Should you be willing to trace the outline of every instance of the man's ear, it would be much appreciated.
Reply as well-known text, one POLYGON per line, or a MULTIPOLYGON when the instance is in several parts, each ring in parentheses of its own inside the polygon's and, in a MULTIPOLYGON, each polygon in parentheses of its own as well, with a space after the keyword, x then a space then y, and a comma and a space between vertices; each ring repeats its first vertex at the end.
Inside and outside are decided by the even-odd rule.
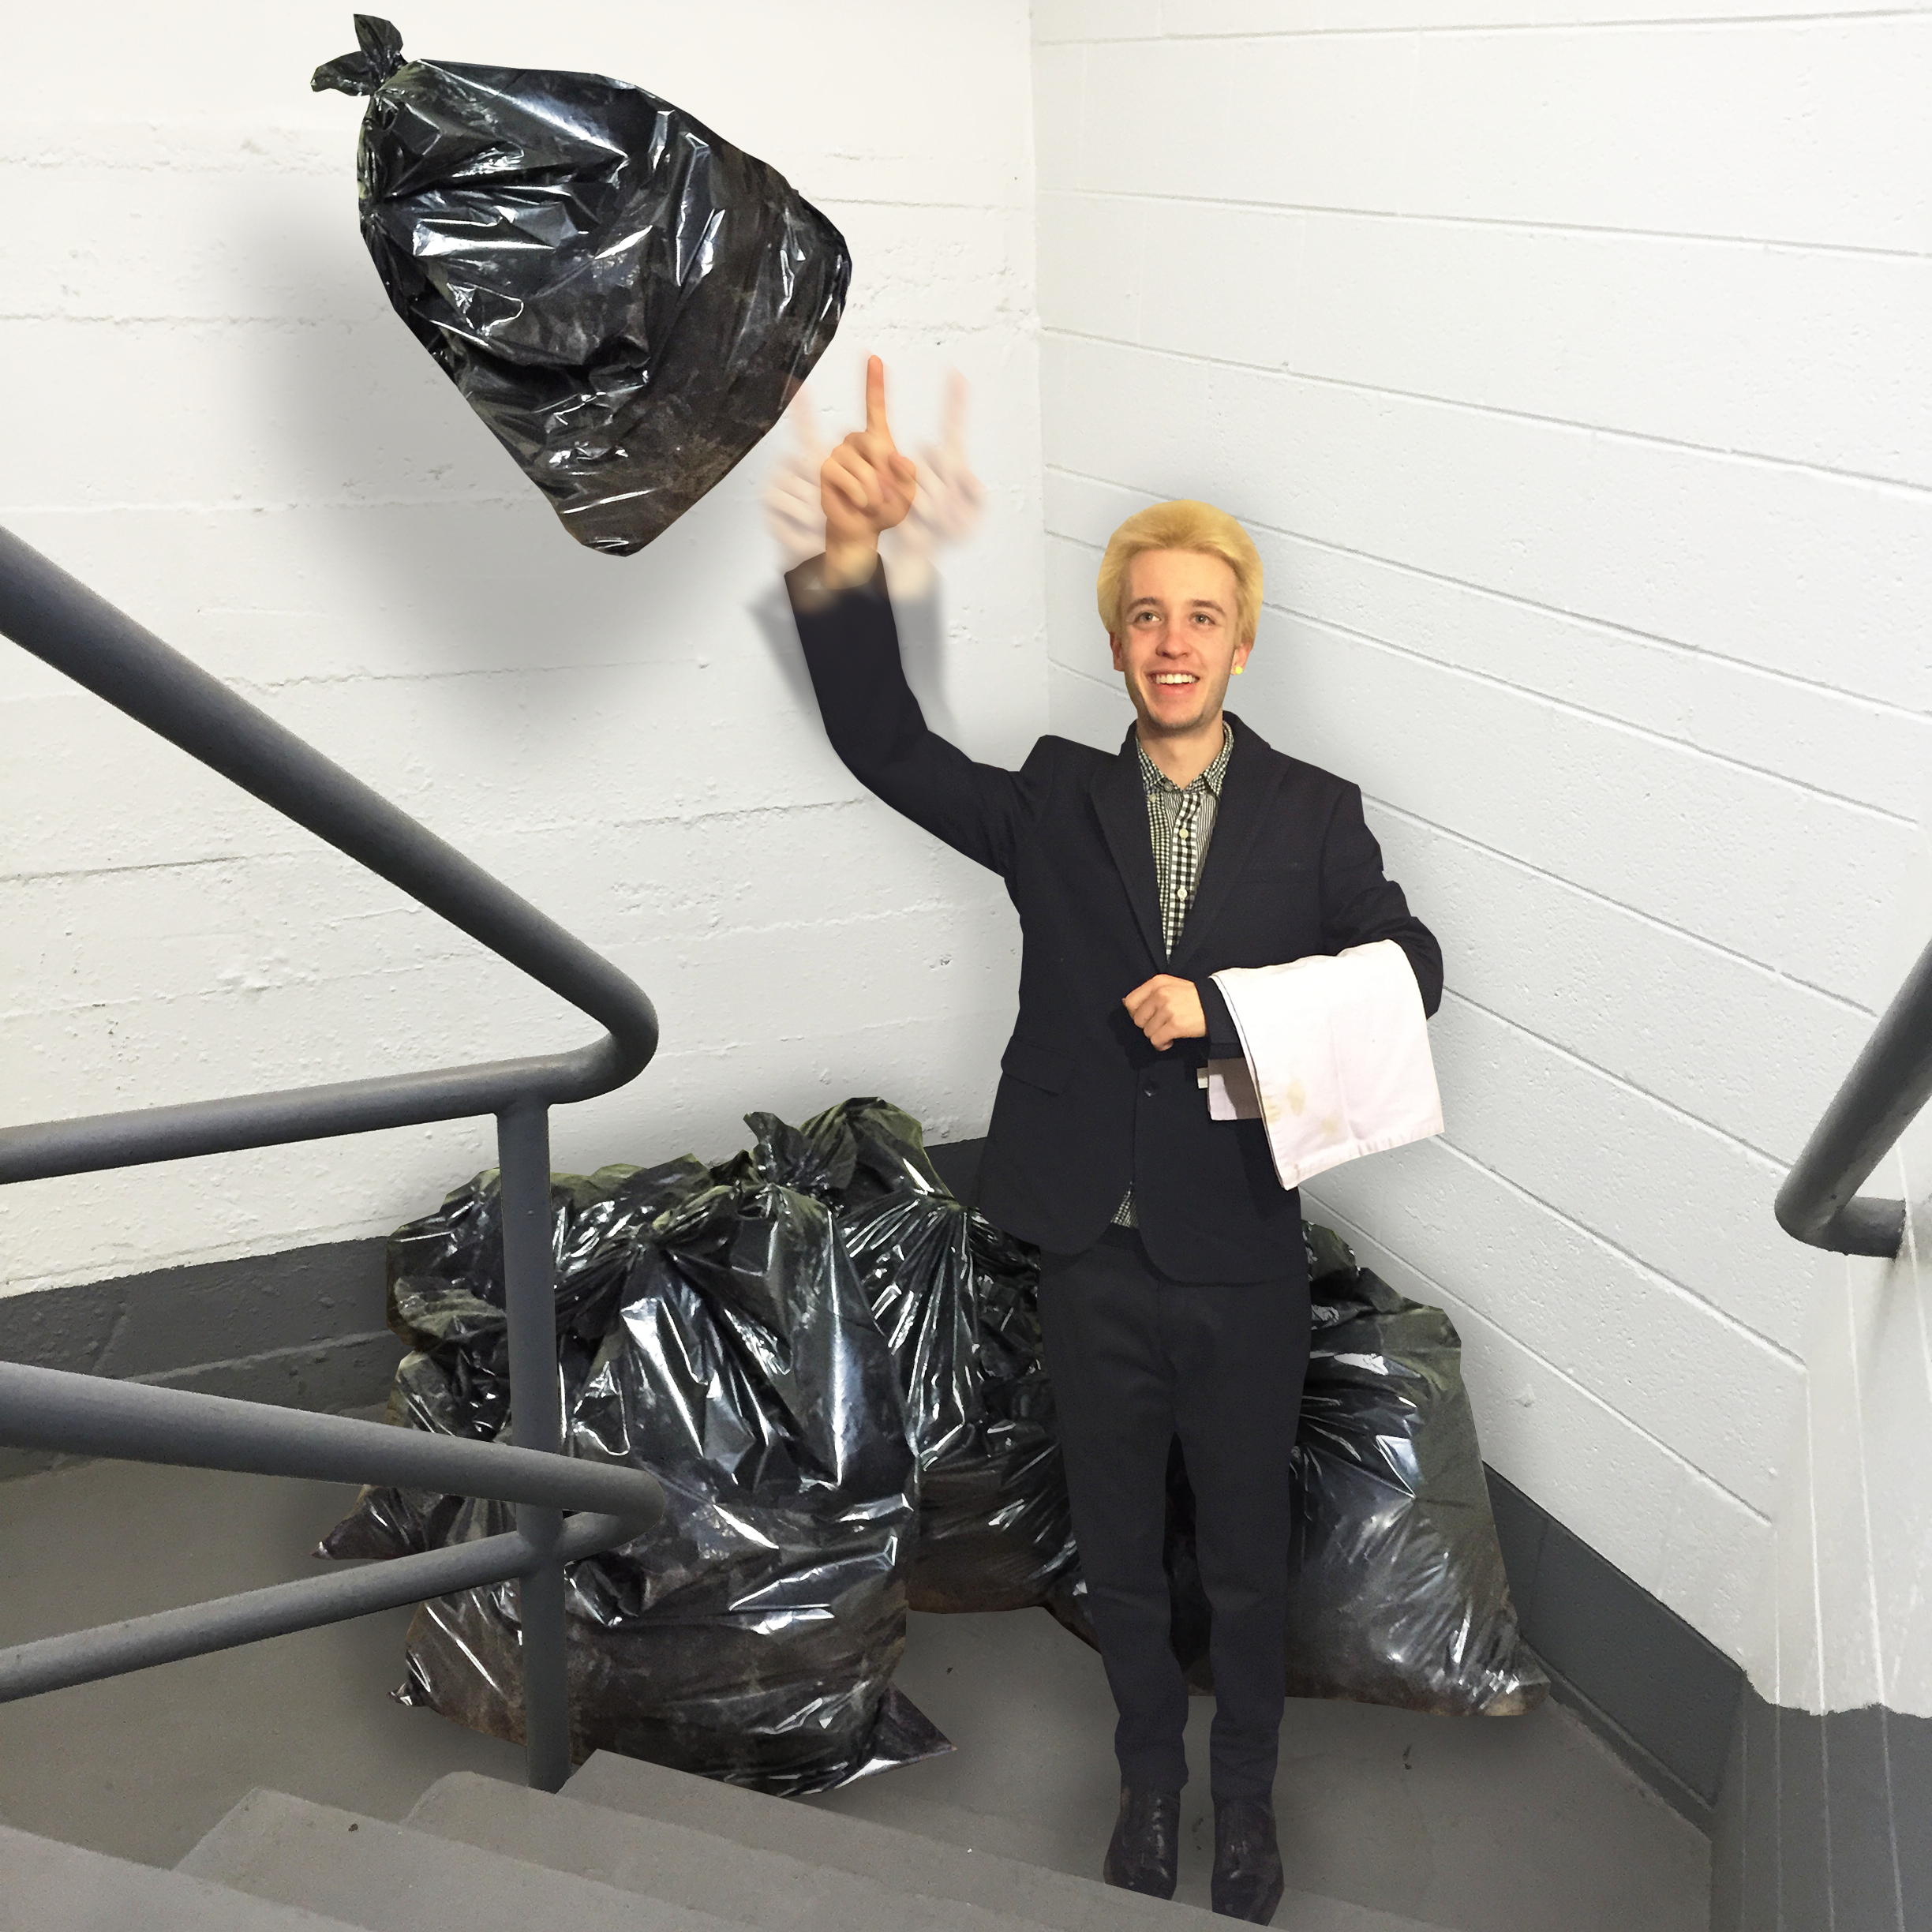
POLYGON ((1125 670, 1121 642, 1117 635, 1109 632, 1109 639, 1113 668, 1118 672, 1125 670))

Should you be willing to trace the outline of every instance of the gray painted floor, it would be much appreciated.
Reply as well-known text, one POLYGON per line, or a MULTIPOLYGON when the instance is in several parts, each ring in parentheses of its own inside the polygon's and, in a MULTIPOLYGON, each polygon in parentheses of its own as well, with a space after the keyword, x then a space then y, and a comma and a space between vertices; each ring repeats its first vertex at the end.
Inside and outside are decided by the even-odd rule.
MULTIPOLYGON (((1285 1861, 1294 1887, 1467 1932, 1702 1932, 1708 1928, 1709 1841, 1649 1791, 1571 1714, 1552 1705, 1521 1720, 1455 1720, 1350 1704, 1291 1701, 1283 1728, 1275 1796, 1285 1861)), ((955 1753, 809 1801, 1028 1862, 1094 1876, 1117 1808, 1118 1784, 1110 1750, 1114 1712, 1099 1658, 1041 1612, 995 1616, 915 1618, 897 1681, 958 1747, 955 1753)), ((1194 1699, 1188 1737, 1191 1780, 1183 1795, 1181 1900, 1207 1907, 1213 1825, 1206 1771, 1211 1699, 1194 1699)))
MULTIPOLYGON (((1277 1794, 1292 1885, 1469 1932, 1705 1932, 1709 1846, 1566 1713, 1552 1706, 1523 1720, 1443 1720, 1354 1705, 1296 1702, 1289 1709, 1277 1794)), ((521 1753, 392 1701, 407 1612, 396 1612, 0 1708, 0 1822, 152 1863, 173 1863, 252 1786, 265 1787, 397 1820, 435 1778, 454 1769, 520 1779, 521 1753)), ((913 1619, 898 1682, 957 1743, 955 1753, 811 1801, 1039 1863, 1094 1876, 1114 1807, 1110 1705, 1098 1659, 1041 1612, 913 1619)), ((352 1493, 328 1486, 103 1463, 0 1484, 0 1643, 309 1574, 306 1554, 352 1493)), ((1181 1897, 1204 1904, 1211 1833, 1204 1775, 1209 1701, 1195 1701, 1181 1897)))

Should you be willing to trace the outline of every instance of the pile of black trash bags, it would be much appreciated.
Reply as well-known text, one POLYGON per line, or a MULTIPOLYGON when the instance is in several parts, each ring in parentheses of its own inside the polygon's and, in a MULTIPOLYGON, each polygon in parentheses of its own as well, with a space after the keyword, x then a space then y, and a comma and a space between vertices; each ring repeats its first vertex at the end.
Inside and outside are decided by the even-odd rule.
MULTIPOLYGON (((767 1113, 747 1116, 754 1144, 713 1167, 692 1159, 552 1178, 556 1338, 569 1453, 650 1470, 668 1505, 650 1533, 567 1570, 573 1754, 606 1748, 781 1795, 818 1791, 950 1747, 893 1683, 910 1608, 956 1612, 1044 1606, 1091 1642, 1041 1342, 1034 1254, 950 1194, 927 1154, 918 1122, 882 1099, 856 1099, 792 1128, 767 1113)), ((1297 1507, 1288 1643, 1289 1690, 1454 1713, 1509 1714, 1539 1702, 1546 1685, 1519 1642, 1448 1319, 1395 1294, 1326 1230, 1309 1227, 1316 1332, 1296 1454, 1297 1507)), ((409 1346, 389 1402, 391 1422, 480 1440, 511 1440, 498 1178, 485 1172, 388 1242, 388 1321, 409 1346)), ((516 1586, 508 1582, 425 1603, 410 1626, 403 1699, 513 1741, 522 1735, 516 1586)), ((513 1526, 511 1506, 394 1488, 371 1488, 320 1546, 329 1557, 389 1557, 497 1534, 513 1526)), ((1208 1609, 1193 1558, 1191 1499, 1177 1443, 1170 1468, 1167 1549, 1176 1650, 1193 1688, 1207 1690, 1208 1609)))

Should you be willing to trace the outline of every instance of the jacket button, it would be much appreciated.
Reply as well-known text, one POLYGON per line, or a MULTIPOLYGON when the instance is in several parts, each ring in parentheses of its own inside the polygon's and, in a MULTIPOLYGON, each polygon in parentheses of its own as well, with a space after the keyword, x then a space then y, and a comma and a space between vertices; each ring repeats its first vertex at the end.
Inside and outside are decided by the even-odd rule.
POLYGON ((1150 1099, 1156 1097, 1158 1089, 1155 1082, 1150 1080, 1144 1083, 1142 1091, 1144 1096, 1150 1099))

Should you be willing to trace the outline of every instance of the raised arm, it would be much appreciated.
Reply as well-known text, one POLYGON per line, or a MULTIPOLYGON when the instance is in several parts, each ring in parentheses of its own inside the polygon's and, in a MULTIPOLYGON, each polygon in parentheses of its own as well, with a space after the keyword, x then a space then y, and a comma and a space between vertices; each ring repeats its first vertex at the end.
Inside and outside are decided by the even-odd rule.
POLYGON ((827 552, 788 573, 786 581, 807 661, 829 739, 840 758, 869 790, 963 854, 1010 878, 1020 832, 1036 811, 1040 780, 1033 760, 1019 773, 975 762, 929 728, 903 674, 897 631, 878 556, 878 536, 906 516, 917 486, 915 466, 896 448, 886 418, 883 365, 873 357, 867 371, 867 428, 845 438, 826 459, 820 474, 827 534, 827 552))

